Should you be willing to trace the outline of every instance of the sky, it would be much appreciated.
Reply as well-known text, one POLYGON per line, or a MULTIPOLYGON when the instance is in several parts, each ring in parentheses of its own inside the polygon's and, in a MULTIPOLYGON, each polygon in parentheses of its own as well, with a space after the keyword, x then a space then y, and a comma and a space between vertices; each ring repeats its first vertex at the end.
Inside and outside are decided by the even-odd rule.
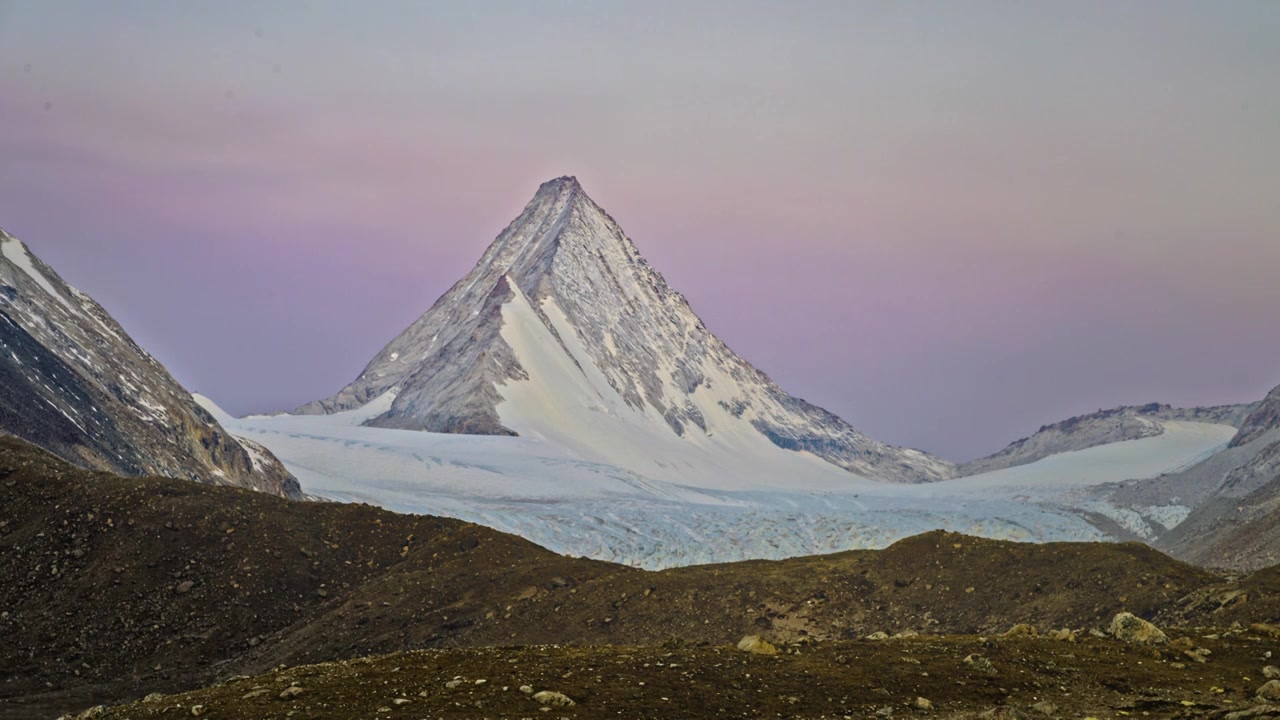
POLYGON ((1280 4, 1271 0, 1088 2, 563 2, 183 2, 0 0, 0 223, 73 284, 94 296, 189 389, 208 394, 233 413, 289 409, 338 390, 469 268, 545 179, 572 173, 721 338, 792 393, 830 409, 873 437, 963 460, 989 453, 1051 421, 1127 403, 1213 404, 1256 400, 1280 380, 1280 4))

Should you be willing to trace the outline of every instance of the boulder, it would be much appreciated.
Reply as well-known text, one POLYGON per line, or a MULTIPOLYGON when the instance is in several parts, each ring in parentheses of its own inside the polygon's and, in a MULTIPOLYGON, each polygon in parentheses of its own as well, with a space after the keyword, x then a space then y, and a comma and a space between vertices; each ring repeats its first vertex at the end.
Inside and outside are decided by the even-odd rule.
POLYGON ((562 693, 551 691, 541 691, 533 695, 533 700, 547 706, 556 707, 570 707, 576 704, 572 699, 562 693))
POLYGON ((1015 625, 1002 635, 1007 638, 1028 637, 1039 637, 1039 630, 1033 625, 1025 623, 1020 623, 1015 625))
POLYGON ((778 654, 778 649, 773 645, 757 635, 750 635, 743 638, 737 645, 738 650, 758 655, 774 655, 778 654))
POLYGON ((1266 701, 1273 702, 1280 701, 1280 680, 1269 680, 1258 689, 1256 693, 1258 698, 1266 701))
POLYGON ((1162 645, 1168 643, 1168 637, 1155 625, 1128 612, 1121 612, 1114 617, 1110 626, 1110 631, 1113 637, 1123 642, 1139 645, 1162 645))

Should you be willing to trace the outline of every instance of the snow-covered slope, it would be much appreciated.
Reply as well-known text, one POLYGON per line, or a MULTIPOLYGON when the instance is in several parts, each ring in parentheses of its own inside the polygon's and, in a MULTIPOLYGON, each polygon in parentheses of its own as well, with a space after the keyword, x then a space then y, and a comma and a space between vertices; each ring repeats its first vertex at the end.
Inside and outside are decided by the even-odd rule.
POLYGON ((1036 461, 948 481, 952 486, 1046 486, 1061 485, 1082 486, 1153 477, 1181 469, 1225 448, 1237 430, 1231 425, 1170 421, 1161 422, 1144 418, 1139 418, 1155 427, 1152 431, 1137 438, 1092 445, 1084 449, 1054 453, 1036 461))
POLYGON ((475 268, 375 357, 355 381, 332 397, 300 407, 298 414, 323 414, 355 409, 390 392, 395 397, 386 411, 367 421, 372 426, 448 433, 512 435, 541 439, 584 461, 603 463, 673 482, 711 487, 749 487, 767 479, 809 475, 820 461, 856 476, 896 482, 932 481, 954 476, 954 465, 919 451, 893 447, 865 437, 835 415, 787 394, 718 339, 642 257, 615 222, 587 196, 574 178, 564 177, 543 184, 520 216, 490 245, 475 268))
POLYGON ((298 496, 297 482, 269 452, 259 449, 256 456, 223 430, 152 357, 136 345, 99 304, 66 283, 21 242, 0 229, 0 431, 37 444, 78 465, 129 475, 163 475, 252 488, 281 495, 298 496))
MULTIPOLYGON (((1175 422, 1160 436, 1087 449, 985 476, 922 484, 891 484, 855 478, 823 462, 791 466, 794 475, 751 473, 752 485, 689 486, 606 463, 582 459, 583 449, 556 438, 444 434, 366 426, 395 403, 386 393, 364 407, 325 416, 257 416, 241 419, 227 417, 205 398, 199 400, 233 432, 255 440, 276 453, 310 493, 339 500, 368 502, 399 511, 449 515, 517 534, 557 551, 653 568, 754 558, 774 558, 883 546, 908 535, 939 528, 989 537, 1034 541, 1132 539, 1142 527, 1142 513, 1111 507, 1091 494, 1091 484, 1124 478, 1128 472, 1155 474, 1190 463, 1226 444, 1234 427, 1175 422)), ((1153 506, 1145 513, 1161 519, 1180 510, 1153 506)), ((528 353, 531 375, 544 369, 535 353, 528 353)))
POLYGON ((969 476, 1022 465, 1063 453, 1132 440, 1158 436, 1164 432, 1168 421, 1203 423, 1239 427, 1256 407, 1258 403, 1188 408, 1175 408, 1166 404, 1152 403, 1140 406, 1124 406, 1073 417, 1063 421, 1043 426, 1031 436, 1017 440, 993 455, 962 464, 957 468, 960 476, 969 476))

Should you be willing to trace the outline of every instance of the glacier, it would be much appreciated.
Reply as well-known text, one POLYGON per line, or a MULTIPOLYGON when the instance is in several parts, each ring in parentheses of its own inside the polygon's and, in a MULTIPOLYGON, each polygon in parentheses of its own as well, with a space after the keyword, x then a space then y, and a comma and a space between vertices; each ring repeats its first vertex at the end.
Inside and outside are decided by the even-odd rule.
MULTIPOLYGON (((231 432, 270 449, 313 497, 346 502, 364 502, 399 512, 449 516, 516 534, 562 554, 587 557, 651 569, 749 559, 773 559, 862 548, 881 548, 901 538, 935 529, 1020 541, 1098 541, 1120 539, 1097 521, 1101 516, 1140 535, 1144 521, 1129 509, 1109 506, 1090 489, 1109 483, 1155 476, 1181 468, 1225 446, 1237 429, 1228 425, 1169 421, 1161 435, 1070 452, 1006 470, 926 484, 884 483, 840 473, 841 487, 830 484, 830 464, 792 465, 786 478, 754 473, 733 489, 718 481, 700 485, 672 482, 617 465, 588 459, 545 438, 446 434, 368 426, 363 423, 389 408, 395 396, 387 392, 360 408, 328 414, 232 417, 205 396, 195 399, 231 432)), ((1165 520, 1179 510, 1160 506, 1150 511, 1165 520)))
POLYGON ((206 399, 200 400, 228 429, 273 451, 313 497, 375 504, 395 511, 452 516, 517 534, 556 551, 649 568, 802 555, 884 546, 906 536, 935 529, 1026 541, 1144 539, 1186 513, 1179 505, 1146 502, 1142 509, 1115 506, 1101 487, 1177 469, 1227 444, 1236 428, 1205 420, 1228 414, 1154 416, 1108 413, 1064 424, 967 473, 953 462, 867 437, 833 414, 787 393, 713 334, 682 297, 647 263, 617 223, 568 175, 542 184, 520 215, 489 245, 474 268, 373 358, 357 378, 334 395, 304 405, 290 415, 231 418, 206 399))

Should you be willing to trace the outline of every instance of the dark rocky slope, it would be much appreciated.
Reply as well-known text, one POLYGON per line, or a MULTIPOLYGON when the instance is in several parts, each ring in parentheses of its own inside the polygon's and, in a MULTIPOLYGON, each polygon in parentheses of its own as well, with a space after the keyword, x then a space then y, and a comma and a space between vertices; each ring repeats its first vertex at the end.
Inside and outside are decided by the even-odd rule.
POLYGON ((450 519, 398 515, 366 506, 295 502, 257 493, 166 479, 129 479, 80 470, 24 443, 0 439, 0 633, 0 717, 18 717, 190 687, 278 666, 413 649, 547 644, 597 645, 722 644, 758 632, 778 641, 855 639, 873 632, 992 633, 1018 622, 1082 629, 1101 625, 1122 609, 1167 623, 1219 624, 1272 619, 1280 615, 1280 584, 1269 570, 1241 581, 1184 564, 1139 544, 1017 544, 936 532, 910 538, 886 549, 789 560, 685 568, 655 573, 558 555, 512 536, 450 519))

